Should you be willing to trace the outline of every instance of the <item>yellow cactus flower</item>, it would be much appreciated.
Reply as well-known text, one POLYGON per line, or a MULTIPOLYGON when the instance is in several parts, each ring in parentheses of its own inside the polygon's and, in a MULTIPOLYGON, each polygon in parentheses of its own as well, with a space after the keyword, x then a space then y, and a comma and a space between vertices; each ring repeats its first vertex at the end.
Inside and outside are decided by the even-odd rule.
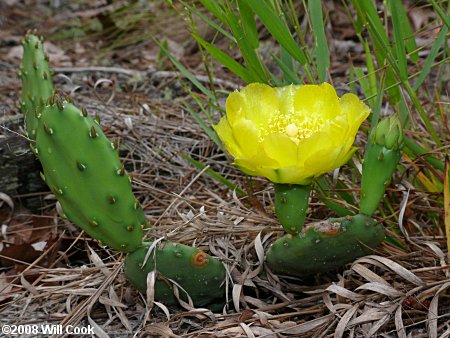
POLYGON ((226 102, 226 114, 214 128, 229 152, 235 159, 234 164, 245 173, 254 176, 263 176, 275 183, 300 184, 308 184, 315 178, 344 164, 350 159, 356 148, 352 146, 358 129, 369 113, 369 108, 353 94, 346 94, 339 98, 334 88, 328 83, 317 85, 292 85, 274 88, 264 84, 253 83, 238 91, 231 93, 226 102))

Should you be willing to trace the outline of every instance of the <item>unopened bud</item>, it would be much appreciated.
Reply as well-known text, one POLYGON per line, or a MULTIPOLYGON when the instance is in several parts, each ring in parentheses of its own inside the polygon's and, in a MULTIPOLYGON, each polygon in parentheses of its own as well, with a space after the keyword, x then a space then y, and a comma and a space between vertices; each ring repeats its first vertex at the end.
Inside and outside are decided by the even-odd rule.
POLYGON ((397 115, 392 115, 385 118, 378 123, 373 134, 373 143, 381 145, 389 149, 400 149, 403 145, 403 132, 402 128, 401 123, 397 115))

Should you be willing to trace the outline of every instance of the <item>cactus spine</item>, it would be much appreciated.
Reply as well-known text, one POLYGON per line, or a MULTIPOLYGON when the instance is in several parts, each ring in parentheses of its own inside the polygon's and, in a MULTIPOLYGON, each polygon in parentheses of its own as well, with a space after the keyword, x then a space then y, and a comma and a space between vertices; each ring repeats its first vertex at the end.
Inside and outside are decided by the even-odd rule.
MULTIPOLYGON (((155 283, 155 300, 164 300, 166 305, 179 304, 173 292, 173 283, 169 282, 171 280, 182 286, 182 287, 189 295, 195 305, 201 307, 209 305, 210 309, 219 310, 224 306, 225 278, 225 270, 222 263, 208 255, 199 249, 180 244, 168 242, 163 242, 157 244, 144 266, 143 263, 148 250, 152 243, 146 243, 140 248, 126 257, 124 268, 125 274, 131 283, 142 292, 146 292, 147 287, 146 282, 147 274, 155 269, 159 273, 155 283)), ((182 300, 187 301, 186 293, 179 289, 179 295, 182 300)))
POLYGON ((18 75, 22 81, 22 100, 20 106, 21 112, 24 114, 27 134, 30 139, 34 140, 36 136, 36 131, 38 123, 38 119, 41 114, 47 100, 53 93, 53 87, 48 62, 48 58, 44 50, 42 42, 42 38, 39 38, 35 35, 28 33, 22 41, 23 50, 24 50, 22 63, 18 71, 18 75))

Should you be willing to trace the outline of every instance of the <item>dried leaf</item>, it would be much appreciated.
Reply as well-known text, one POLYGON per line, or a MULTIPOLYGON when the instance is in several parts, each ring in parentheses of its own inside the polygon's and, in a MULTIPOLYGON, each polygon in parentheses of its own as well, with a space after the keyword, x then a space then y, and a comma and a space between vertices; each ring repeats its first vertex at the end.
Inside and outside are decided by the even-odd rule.
POLYGON ((357 288, 356 290, 370 290, 378 293, 383 294, 389 297, 400 297, 405 296, 403 292, 397 290, 391 286, 387 285, 383 283, 374 282, 370 282, 362 285, 357 288))
POLYGON ((353 317, 357 310, 358 310, 359 306, 360 305, 356 304, 345 313, 340 320, 335 330, 334 337, 335 338, 342 338, 349 322, 353 317))

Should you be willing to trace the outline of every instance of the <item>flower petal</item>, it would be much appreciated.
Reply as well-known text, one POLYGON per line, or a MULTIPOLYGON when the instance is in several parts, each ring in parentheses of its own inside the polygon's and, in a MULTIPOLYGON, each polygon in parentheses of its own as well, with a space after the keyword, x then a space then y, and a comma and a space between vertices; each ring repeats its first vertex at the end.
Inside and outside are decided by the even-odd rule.
POLYGON ((295 110, 294 100, 296 92, 298 91, 301 86, 299 85, 287 85, 289 86, 280 87, 276 88, 276 92, 279 100, 279 108, 280 114, 288 115, 289 114, 294 114, 295 110))
POLYGON ((241 157, 243 156, 248 157, 252 157, 256 155, 258 151, 258 129, 256 125, 252 121, 244 119, 239 119, 234 125, 232 129, 232 133, 235 141, 241 151, 241 155, 235 157, 241 157))
POLYGON ((309 170, 314 173, 314 177, 317 177, 334 169, 337 169, 334 166, 336 159, 340 153, 341 148, 332 147, 324 148, 317 151, 306 158, 304 166, 309 170))
POLYGON ((242 111, 244 106, 244 100, 241 94, 238 90, 233 91, 228 97, 226 101, 226 115, 229 122, 230 126, 234 125, 237 119, 241 118, 243 115, 242 111))
POLYGON ((341 153, 336 159, 334 164, 333 165, 334 168, 336 168, 340 167, 348 162, 353 156, 356 151, 357 151, 358 147, 350 147, 350 149, 345 153, 341 153))
POLYGON ((338 117, 333 120, 329 121, 323 128, 322 130, 313 134, 308 138, 303 139, 299 142, 298 147, 298 159, 304 162, 307 158, 318 156, 317 153, 324 149, 340 147, 346 140, 346 136, 348 127, 346 121, 342 117, 338 117))
POLYGON ((213 127, 217 134, 224 144, 229 153, 234 157, 242 157, 242 151, 236 142, 233 136, 233 132, 229 124, 226 116, 224 116, 219 122, 218 124, 213 126, 213 127))
MULTIPOLYGON (((240 94, 242 98, 242 114, 247 119, 252 121, 259 126, 265 126, 269 118, 275 114, 279 114, 279 104, 275 89, 265 84, 257 83, 252 83, 241 90, 240 94)), ((234 109, 236 109, 235 104, 233 102, 234 109)), ((228 105, 227 107, 227 114, 228 112, 228 105)))
POLYGON ((263 176, 274 182, 275 178, 276 180, 277 175, 274 168, 278 167, 278 163, 274 160, 269 158, 262 154, 263 155, 253 157, 249 159, 245 158, 236 158, 234 164, 237 167, 246 174, 256 176, 263 176))
POLYGON ((362 122, 366 119, 370 112, 370 108, 362 101, 355 95, 350 93, 347 93, 342 96, 339 101, 340 108, 343 115, 347 116, 347 120, 349 124, 350 128, 350 133, 355 135, 362 122))
POLYGON ((295 94, 294 103, 296 113, 299 114, 299 118, 309 118, 318 119, 316 118, 330 119, 340 114, 339 99, 333 87, 329 83, 324 83, 320 85, 304 85, 299 88, 295 94))
POLYGON ((285 134, 281 133, 274 133, 266 136, 261 144, 263 148, 266 155, 270 158, 275 159, 278 163, 280 167, 289 166, 294 166, 297 162, 297 144, 292 140, 285 134))

